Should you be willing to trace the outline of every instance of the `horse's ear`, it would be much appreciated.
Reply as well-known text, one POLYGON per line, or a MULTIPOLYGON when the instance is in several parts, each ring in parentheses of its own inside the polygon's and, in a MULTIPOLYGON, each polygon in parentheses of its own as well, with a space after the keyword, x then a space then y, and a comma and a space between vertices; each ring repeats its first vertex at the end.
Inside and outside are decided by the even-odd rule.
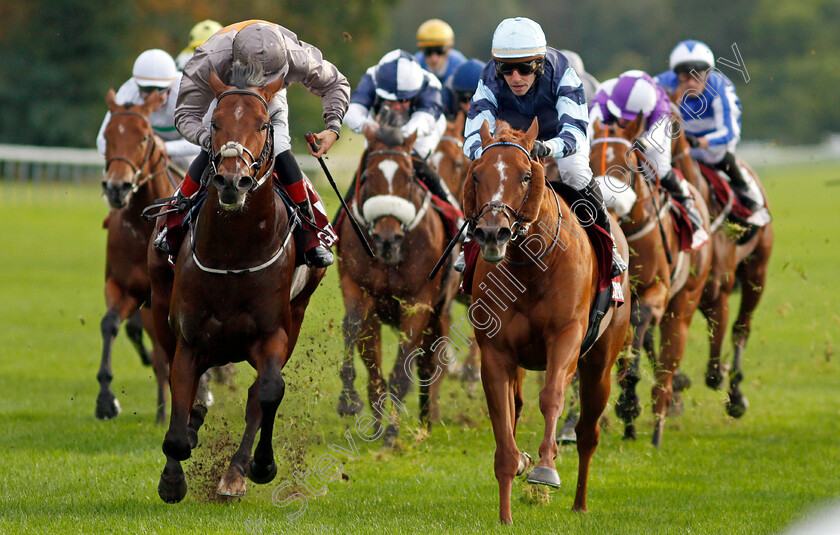
POLYGON ((262 94, 266 101, 270 101, 276 93, 282 89, 284 85, 284 78, 281 76, 275 80, 265 85, 262 89, 262 94))
POLYGON ((466 178, 463 186, 462 201, 462 207, 466 219, 473 219, 477 216, 476 209, 476 184, 473 175, 476 161, 472 161, 469 166, 466 173, 466 178))
POLYGON ((228 88, 221 80, 215 71, 211 70, 209 79, 209 83, 210 87, 214 92, 216 97, 217 97, 226 91, 228 88))
POLYGON ((633 140, 640 136, 643 132, 644 118, 640 111, 636 118, 631 122, 630 122, 624 130, 624 134, 627 139, 633 140))
POLYGON ((539 214, 545 189, 547 187, 544 175, 544 168, 539 162, 531 161, 531 173, 530 188, 526 201, 519 211, 519 215, 525 223, 530 223, 536 220, 539 214))
POLYGON ((490 127, 489 123, 485 120, 480 128, 479 134, 481 139, 482 147, 487 145, 492 142, 492 136, 490 133, 490 127))
POLYGON ((414 132, 405 139, 402 145, 408 152, 410 152, 415 143, 418 133, 416 129, 414 132))
POLYGON ((535 116, 530 126, 525 134, 525 144, 526 148, 532 148, 534 142, 538 135, 539 131, 539 126, 537 117, 535 116))
POLYGON ((164 103, 164 97, 158 90, 154 90, 146 97, 144 103, 141 107, 142 113, 148 115, 152 112, 162 107, 164 103))
POLYGON ((593 137, 596 138, 603 137, 604 132, 604 128, 600 118, 596 118, 592 125, 593 131, 593 137))
POLYGON ((112 87, 107 93, 105 99, 108 108, 111 113, 116 112, 120 108, 116 102, 116 93, 112 87))

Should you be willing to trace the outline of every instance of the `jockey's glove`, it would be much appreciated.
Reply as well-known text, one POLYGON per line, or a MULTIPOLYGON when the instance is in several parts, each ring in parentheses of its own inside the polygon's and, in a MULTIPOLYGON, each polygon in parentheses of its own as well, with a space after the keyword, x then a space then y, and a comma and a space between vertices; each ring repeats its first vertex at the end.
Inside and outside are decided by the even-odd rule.
POLYGON ((552 154, 552 150, 548 144, 539 140, 535 140, 534 145, 531 151, 531 157, 535 160, 540 160, 544 159, 548 157, 552 154))
POLYGON ((697 148, 699 147, 699 143, 698 138, 690 134, 685 134, 686 141, 687 141, 691 148, 697 148))

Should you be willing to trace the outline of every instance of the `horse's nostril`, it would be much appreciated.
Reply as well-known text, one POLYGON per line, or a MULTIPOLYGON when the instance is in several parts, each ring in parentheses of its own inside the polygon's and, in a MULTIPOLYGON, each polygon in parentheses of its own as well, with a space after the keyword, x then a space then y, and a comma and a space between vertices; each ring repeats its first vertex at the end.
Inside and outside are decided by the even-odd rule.
POLYGON ((132 184, 128 183, 122 183, 119 188, 121 191, 122 192, 127 192, 132 189, 132 184))
POLYGON ((225 180, 224 178, 221 174, 218 174, 214 175, 213 180, 214 185, 218 188, 223 188, 225 184, 225 180))
POLYGON ((497 241, 499 244, 503 244, 507 242, 511 238, 512 234, 511 229, 504 227, 499 229, 497 233, 497 241))
POLYGON ((475 240, 478 244, 483 245, 485 242, 485 235, 484 231, 481 227, 474 229, 473 236, 475 240))
POLYGON ((108 188, 108 181, 104 180, 101 183, 102 188, 103 190, 107 190, 108 188))
POLYGON ((237 185, 237 189, 242 190, 249 190, 252 184, 252 178, 248 176, 243 176, 238 180, 237 185))

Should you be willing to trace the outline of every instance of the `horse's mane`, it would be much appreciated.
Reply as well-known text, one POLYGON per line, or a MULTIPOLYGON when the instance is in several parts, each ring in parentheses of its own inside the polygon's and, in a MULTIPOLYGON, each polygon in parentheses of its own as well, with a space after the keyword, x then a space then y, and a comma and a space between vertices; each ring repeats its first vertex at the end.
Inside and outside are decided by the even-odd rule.
POLYGON ((497 118, 494 139, 498 142, 513 142, 519 144, 523 144, 525 137, 525 132, 514 129, 510 124, 497 118))
POLYGON ((238 60, 233 63, 231 78, 231 84, 240 89, 245 89, 251 87, 263 87, 266 81, 261 62, 255 58, 249 56, 247 65, 238 60))

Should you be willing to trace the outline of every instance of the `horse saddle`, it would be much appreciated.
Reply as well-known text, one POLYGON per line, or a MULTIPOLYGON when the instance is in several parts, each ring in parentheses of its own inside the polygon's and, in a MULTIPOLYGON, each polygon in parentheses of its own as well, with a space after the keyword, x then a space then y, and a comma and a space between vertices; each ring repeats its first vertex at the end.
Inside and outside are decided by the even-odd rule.
POLYGON ((770 215, 763 203, 763 197, 759 188, 752 176, 746 169, 741 168, 742 175, 748 183, 750 190, 751 197, 762 200, 760 208, 753 212, 743 204, 731 186, 729 177, 721 171, 716 170, 698 161, 700 169, 710 186, 712 194, 717 201, 725 210, 730 207, 726 219, 746 229, 739 237, 738 243, 745 243, 762 227, 771 221, 770 215))

